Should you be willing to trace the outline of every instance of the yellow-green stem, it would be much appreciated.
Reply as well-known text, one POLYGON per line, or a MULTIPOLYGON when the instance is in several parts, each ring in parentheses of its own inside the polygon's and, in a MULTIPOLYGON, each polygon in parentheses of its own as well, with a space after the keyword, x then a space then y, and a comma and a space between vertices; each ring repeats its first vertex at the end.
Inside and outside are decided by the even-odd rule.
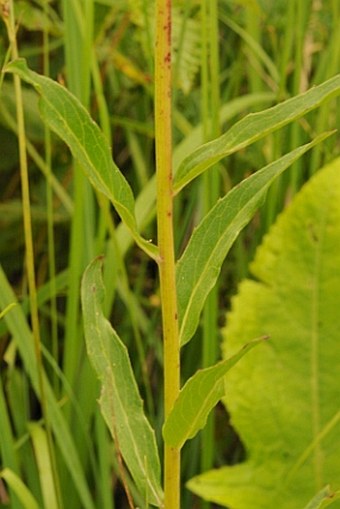
MULTIPOLYGON (((164 395, 165 419, 169 414, 178 395, 180 384, 180 367, 177 304, 175 277, 175 268, 173 219, 172 158, 171 79, 171 0, 156 0, 156 42, 155 65, 155 111, 156 145, 157 193, 157 211, 158 243, 160 254, 159 267, 162 310, 164 353, 164 395)), ((165 445, 164 456, 164 475, 165 509, 178 509, 180 504, 180 451, 165 445)))

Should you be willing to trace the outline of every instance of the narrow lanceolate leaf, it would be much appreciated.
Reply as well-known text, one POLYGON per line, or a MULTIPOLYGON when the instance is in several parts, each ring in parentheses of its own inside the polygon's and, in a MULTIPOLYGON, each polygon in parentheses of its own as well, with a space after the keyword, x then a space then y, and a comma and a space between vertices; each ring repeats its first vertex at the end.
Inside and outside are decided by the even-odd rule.
POLYGON ((206 298, 216 282, 224 259, 240 231, 250 220, 263 199, 268 188, 275 178, 279 175, 310 148, 327 137, 328 133, 319 136, 310 143, 300 147, 267 166, 243 181, 216 204, 205 217, 194 232, 182 256, 178 262, 176 275, 178 300, 180 331, 180 341, 182 345, 188 342, 196 331, 199 322, 199 318, 206 298))
POLYGON ((81 104, 67 89, 56 82, 44 76, 38 74, 28 69, 25 60, 20 59, 9 64, 6 68, 6 72, 18 73, 19 77, 34 86, 40 95, 40 108, 42 116, 48 125, 69 147, 73 156, 80 164, 95 189, 107 196, 114 206, 123 221, 127 226, 137 243, 152 257, 157 257, 157 248, 141 237, 138 232, 134 212, 134 199, 130 186, 112 159, 111 152, 108 142, 96 123, 91 118, 88 112, 81 104))
POLYGON ((246 345, 237 353, 229 359, 220 362, 208 368, 197 371, 194 376, 189 379, 181 390, 177 400, 163 427, 163 436, 165 441, 169 446, 181 448, 187 440, 193 438, 199 430, 203 428, 210 412, 225 394, 224 387, 224 375, 252 348, 265 338, 262 338, 251 342, 246 345))
POLYGON ((334 492, 331 490, 329 486, 327 486, 321 490, 310 502, 304 509, 322 509, 330 505, 335 501, 340 499, 340 491, 334 492))
POLYGON ((182 162, 175 176, 174 183, 175 192, 178 192, 186 185, 197 176, 223 158, 243 148, 260 139, 270 133, 299 118, 318 106, 325 100, 340 93, 340 74, 323 83, 311 89, 306 92, 281 103, 264 111, 248 115, 238 122, 228 131, 218 138, 198 148, 182 162))
POLYGON ((160 485, 160 465, 154 432, 144 414, 142 401, 140 397, 126 348, 103 313, 104 289, 101 272, 101 261, 97 258, 87 268, 84 275, 82 285, 82 299, 85 333, 88 355, 101 382, 102 388, 100 400, 100 405, 103 416, 143 499, 157 506, 161 506, 163 497, 160 485))

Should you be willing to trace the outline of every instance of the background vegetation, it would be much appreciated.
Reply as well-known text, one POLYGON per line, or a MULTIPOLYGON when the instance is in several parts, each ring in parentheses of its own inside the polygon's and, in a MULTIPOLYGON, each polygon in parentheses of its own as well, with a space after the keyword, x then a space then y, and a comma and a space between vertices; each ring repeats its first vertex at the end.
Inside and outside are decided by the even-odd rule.
MULTIPOLYGON (((0 357, 1 361, 0 414, 1 468, 11 469, 0 486, 0 507, 33 507, 25 491, 24 503, 10 489, 22 479, 41 507, 48 500, 46 507, 79 507, 111 509, 129 507, 123 484, 133 489, 96 405, 100 387, 86 354, 80 305, 80 280, 85 267, 96 255, 105 254, 111 271, 103 273, 108 292, 106 309, 117 332, 127 345, 149 418, 161 441, 162 409, 162 354, 158 281, 155 266, 137 247, 131 248, 132 239, 106 201, 94 192, 62 142, 47 130, 39 116, 36 93, 30 88, 23 89, 30 189, 30 211, 32 218, 39 321, 43 361, 55 404, 54 420, 62 413, 64 419, 58 422, 58 436, 52 456, 46 452, 51 445, 48 426, 42 426, 42 410, 35 395, 37 379, 31 333, 34 323, 29 314, 23 211, 27 208, 22 199, 13 78, 2 75, 0 102, 0 251, 1 257, 0 290, 1 309, 18 298, 19 304, 0 323, 0 357)), ((173 122, 174 163, 178 163, 194 148, 225 131, 238 119, 299 93, 335 75, 340 69, 340 5, 338 1, 221 0, 213 11, 214 2, 176 0, 173 7, 173 122)), ((101 0, 71 1, 15 0, 18 54, 27 59, 29 67, 62 83, 84 104, 109 139, 115 161, 123 172, 137 197, 137 218, 146 238, 155 239, 153 82, 154 68, 154 4, 147 0, 101 0)), ((249 226, 241 233, 223 267, 221 281, 204 314, 201 327, 182 355, 182 376, 185 381, 199 366, 212 364, 219 355, 219 327, 225 324, 225 313, 238 284, 248 273, 248 265, 266 231, 303 183, 325 163, 339 154, 339 138, 337 134, 308 152, 270 189, 266 201, 249 226), (207 342, 207 332, 216 328, 216 343, 207 342)), ((181 193, 175 203, 176 257, 181 254, 192 230, 217 197, 226 193, 245 177, 324 130, 338 127, 340 111, 333 100, 297 122, 223 161, 181 193)), ((244 455, 242 444, 228 423, 228 417, 221 404, 205 433, 189 442, 183 450, 182 477, 186 481, 204 469, 238 462, 244 455)), ((0 61, 3 66, 11 57, 5 23, 0 26, 0 61)), ((183 492, 182 508, 203 507, 202 502, 188 491, 183 492)))

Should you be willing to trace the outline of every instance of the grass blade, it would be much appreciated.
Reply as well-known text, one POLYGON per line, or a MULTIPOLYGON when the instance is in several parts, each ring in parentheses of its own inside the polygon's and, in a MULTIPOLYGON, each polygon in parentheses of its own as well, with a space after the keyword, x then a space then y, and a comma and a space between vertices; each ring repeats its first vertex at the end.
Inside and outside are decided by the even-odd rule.
POLYGON ((0 477, 5 480, 8 485, 13 491, 21 502, 24 509, 40 509, 38 502, 36 500, 25 484, 23 482, 18 475, 8 468, 4 468, 0 473, 0 477))
POLYGON ((44 507, 50 509, 57 509, 58 507, 57 493, 53 478, 53 471, 48 451, 48 446, 46 434, 39 424, 31 423, 28 426, 31 437, 35 455, 38 466, 40 482, 44 503, 44 507))
POLYGON ((298 148, 260 170, 233 189, 211 209, 194 232, 184 252, 177 265, 177 286, 179 310, 180 340, 182 345, 188 342, 195 332, 199 322, 199 318, 206 298, 216 281, 223 261, 238 234, 251 218, 263 199, 268 188, 275 178, 279 175, 303 154, 316 144, 328 137, 330 133, 325 133, 308 144, 298 148))
MULTIPOLYGON (((82 466, 69 429, 66 424, 62 411, 46 378, 45 384, 48 409, 52 429, 64 460, 79 494, 79 496, 85 509, 94 509, 94 505, 89 491, 82 466)), ((15 342, 28 375, 36 393, 39 396, 36 362, 31 332, 28 326, 23 312, 21 306, 17 305, 10 310, 5 316, 8 328, 15 342)), ((0 265, 0 307, 5 309, 8 304, 16 301, 15 296, 0 265)))
POLYGON ((221 159, 245 147, 262 138, 268 134, 284 126, 290 122, 299 118, 320 105, 323 101, 332 97, 340 93, 340 74, 323 83, 311 89, 306 92, 281 103, 264 111, 248 115, 238 122, 228 131, 218 138, 198 148, 182 162, 175 175, 174 188, 177 193, 192 180, 221 159))
POLYGON ((87 268, 84 275, 82 285, 82 298, 85 334, 88 354, 96 372, 102 384, 100 403, 102 413, 114 439, 118 442, 119 449, 142 496, 155 506, 161 506, 162 500, 162 491, 160 485, 160 467, 157 448, 154 433, 144 414, 143 405, 133 373, 128 354, 127 349, 103 314, 104 294, 104 289, 101 272, 101 261, 97 258, 87 268))

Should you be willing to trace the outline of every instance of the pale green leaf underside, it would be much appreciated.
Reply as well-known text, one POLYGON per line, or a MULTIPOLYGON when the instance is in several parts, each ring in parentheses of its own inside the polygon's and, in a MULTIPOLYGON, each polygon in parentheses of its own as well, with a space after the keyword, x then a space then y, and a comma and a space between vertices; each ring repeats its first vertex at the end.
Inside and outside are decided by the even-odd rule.
POLYGON ((160 485, 160 467, 158 453, 154 433, 143 411, 143 405, 133 373, 126 347, 103 314, 103 307, 105 290, 103 285, 101 271, 101 261, 97 258, 89 265, 84 274, 82 285, 82 301, 86 344, 89 357, 100 380, 102 388, 100 400, 100 405, 102 413, 114 439, 118 441, 119 449, 143 499, 156 506, 161 506, 162 500, 162 491, 160 485))
POLYGON ((203 428, 210 412, 216 405, 224 395, 224 376, 247 352, 261 341, 261 339, 247 344, 236 354, 229 359, 221 361, 213 366, 200 370, 185 383, 175 404, 163 427, 163 436, 166 444, 173 447, 181 448, 187 440, 193 438, 199 430, 203 428))
POLYGON ((313 88, 302 94, 287 100, 275 106, 261 112, 250 114, 245 117, 238 122, 228 131, 218 138, 198 148, 182 162, 175 175, 174 182, 174 188, 177 193, 192 180, 204 171, 225 157, 251 144, 292 121, 297 119, 308 112, 317 107, 325 100, 340 93, 340 75, 338 75, 320 85, 313 88))
MULTIPOLYGON (((189 487, 203 497, 223 505, 239 509, 289 509, 304 508, 323 487, 329 484, 338 491, 340 482, 340 382, 340 343, 339 320, 340 296, 340 159, 336 159, 322 170, 304 187, 268 234, 258 251, 251 269, 256 279, 241 282, 238 296, 233 300, 232 310, 228 317, 225 333, 224 356, 229 358, 250 337, 268 333, 270 341, 248 353, 226 376, 226 403, 232 422, 246 449, 247 460, 241 464, 209 472, 192 480, 189 487)), ((334 500, 331 506, 340 509, 340 500, 334 500)))
POLYGON ((21 79, 34 86, 40 95, 40 110, 47 124, 69 147, 73 156, 79 163, 96 190, 107 196, 114 206, 123 221, 140 247, 154 257, 157 256, 157 248, 142 238, 138 232, 134 212, 134 199, 130 186, 123 175, 113 161, 110 148, 105 137, 97 124, 93 121, 88 112, 81 104, 67 89, 51 79, 36 73, 28 69, 25 60, 20 59, 11 63, 6 67, 6 71, 17 73, 21 79))
POLYGON ((200 315, 206 298, 216 282, 224 259, 240 231, 250 220, 262 201, 268 188, 275 178, 279 175, 304 153, 314 145, 324 139, 329 134, 323 134, 310 143, 298 148, 262 169, 243 181, 215 205, 195 230, 182 256, 178 262, 176 274, 180 331, 180 342, 182 346, 189 341, 197 329, 200 315))
POLYGON ((322 509, 329 506, 330 505, 332 505, 335 501, 340 499, 340 491, 334 492, 333 493, 329 486, 327 486, 321 490, 308 504, 304 509, 322 509))

